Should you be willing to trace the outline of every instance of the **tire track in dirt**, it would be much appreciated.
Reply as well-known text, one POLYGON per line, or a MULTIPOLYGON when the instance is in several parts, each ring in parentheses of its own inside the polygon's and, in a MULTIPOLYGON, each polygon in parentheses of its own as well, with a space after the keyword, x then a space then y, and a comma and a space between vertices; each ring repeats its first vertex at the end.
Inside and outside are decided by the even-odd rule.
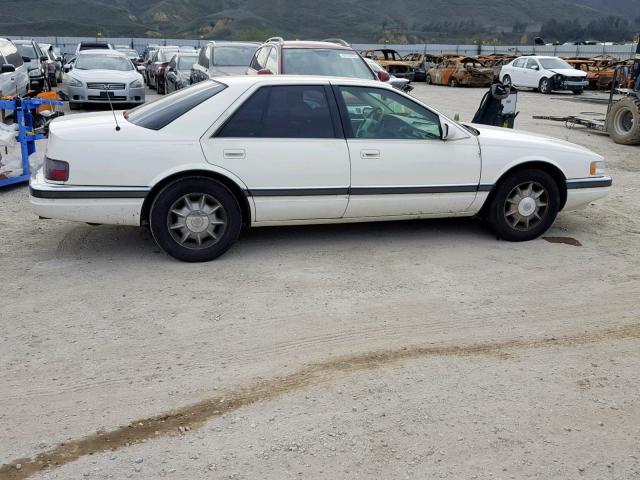
POLYGON ((271 400, 289 392, 328 381, 337 375, 381 368, 389 364, 407 360, 429 357, 465 357, 488 355, 504 358, 510 352, 552 347, 570 347, 617 339, 640 339, 640 324, 633 324, 613 329, 584 333, 571 336, 508 340, 501 342, 460 345, 451 345, 416 347, 366 353, 333 359, 308 365, 289 375, 257 382, 249 386, 160 415, 138 420, 110 431, 101 432, 59 444, 55 447, 32 458, 17 459, 0 466, 0 480, 22 480, 40 472, 56 468, 85 456, 108 450, 115 450, 176 431, 180 426, 198 427, 211 419, 260 401, 271 400))

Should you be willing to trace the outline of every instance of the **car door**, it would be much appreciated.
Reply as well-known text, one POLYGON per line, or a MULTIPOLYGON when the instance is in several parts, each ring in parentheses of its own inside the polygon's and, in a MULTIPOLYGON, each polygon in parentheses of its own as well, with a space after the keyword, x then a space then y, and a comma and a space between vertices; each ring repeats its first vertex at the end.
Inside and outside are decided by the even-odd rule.
POLYGON ((481 160, 478 143, 475 137, 460 127, 456 140, 442 140, 440 116, 409 98, 392 90, 383 88, 339 85, 335 89, 346 131, 351 163, 351 183, 349 203, 344 217, 379 217, 418 215, 448 214, 467 211, 476 197, 481 171, 481 160))
POLYGON ((334 97, 327 82, 318 82, 313 84, 263 86, 254 91, 250 96, 211 137, 203 140, 203 148, 207 161, 231 172, 242 180, 255 203, 255 222, 270 222, 317 219, 333 219, 342 217, 347 206, 350 175, 349 155, 334 97))
POLYGON ((522 86, 534 88, 538 88, 540 82, 541 76, 542 78, 539 62, 535 59, 531 58, 526 61, 525 78, 525 82, 522 86))

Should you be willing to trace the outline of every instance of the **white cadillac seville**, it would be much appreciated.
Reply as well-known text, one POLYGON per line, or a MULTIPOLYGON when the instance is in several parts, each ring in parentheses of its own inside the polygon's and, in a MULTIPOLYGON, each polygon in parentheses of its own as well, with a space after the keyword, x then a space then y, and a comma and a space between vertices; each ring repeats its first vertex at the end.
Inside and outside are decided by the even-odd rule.
POLYGON ((540 236, 552 225, 559 210, 578 208, 607 194, 613 181, 603 173, 603 158, 587 149, 563 141, 497 128, 460 124, 390 86, 375 81, 319 77, 246 76, 207 81, 127 112, 106 112, 65 117, 52 121, 44 165, 31 182, 31 203, 38 216, 101 224, 148 225, 158 245, 173 257, 186 261, 210 261, 223 253, 237 240, 241 227, 391 220, 480 215, 488 220, 498 236, 509 241, 526 241, 540 236))

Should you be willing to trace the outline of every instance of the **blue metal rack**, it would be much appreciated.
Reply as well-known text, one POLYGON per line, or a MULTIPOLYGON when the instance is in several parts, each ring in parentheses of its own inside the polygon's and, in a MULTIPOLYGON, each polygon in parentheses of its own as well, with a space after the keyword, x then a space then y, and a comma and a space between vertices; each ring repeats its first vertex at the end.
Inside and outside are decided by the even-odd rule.
POLYGON ((16 97, 9 100, 0 100, 0 109, 9 110, 14 110, 14 118, 18 126, 18 134, 16 138, 21 147, 22 167, 22 175, 5 179, 0 179, 0 187, 23 182, 28 182, 30 178, 30 169, 29 156, 35 152, 35 141, 46 138, 46 135, 34 132, 34 115, 32 111, 37 109, 40 105, 64 105, 61 101, 37 98, 24 98, 16 97))

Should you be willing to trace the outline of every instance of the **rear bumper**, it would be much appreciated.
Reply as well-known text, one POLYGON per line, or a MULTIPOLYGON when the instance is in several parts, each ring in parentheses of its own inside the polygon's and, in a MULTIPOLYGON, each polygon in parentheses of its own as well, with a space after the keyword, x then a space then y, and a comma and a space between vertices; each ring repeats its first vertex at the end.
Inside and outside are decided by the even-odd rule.
POLYGON ((144 199, 148 193, 148 188, 140 187, 93 187, 52 184, 45 182, 41 168, 30 182, 30 202, 34 213, 40 217, 91 223, 140 226, 140 216, 144 199))
POLYGON ((600 177, 595 177, 567 180, 567 200, 563 210, 574 210, 585 206, 594 201, 604 197, 611 191, 612 185, 612 178, 608 176, 602 176, 600 177))

